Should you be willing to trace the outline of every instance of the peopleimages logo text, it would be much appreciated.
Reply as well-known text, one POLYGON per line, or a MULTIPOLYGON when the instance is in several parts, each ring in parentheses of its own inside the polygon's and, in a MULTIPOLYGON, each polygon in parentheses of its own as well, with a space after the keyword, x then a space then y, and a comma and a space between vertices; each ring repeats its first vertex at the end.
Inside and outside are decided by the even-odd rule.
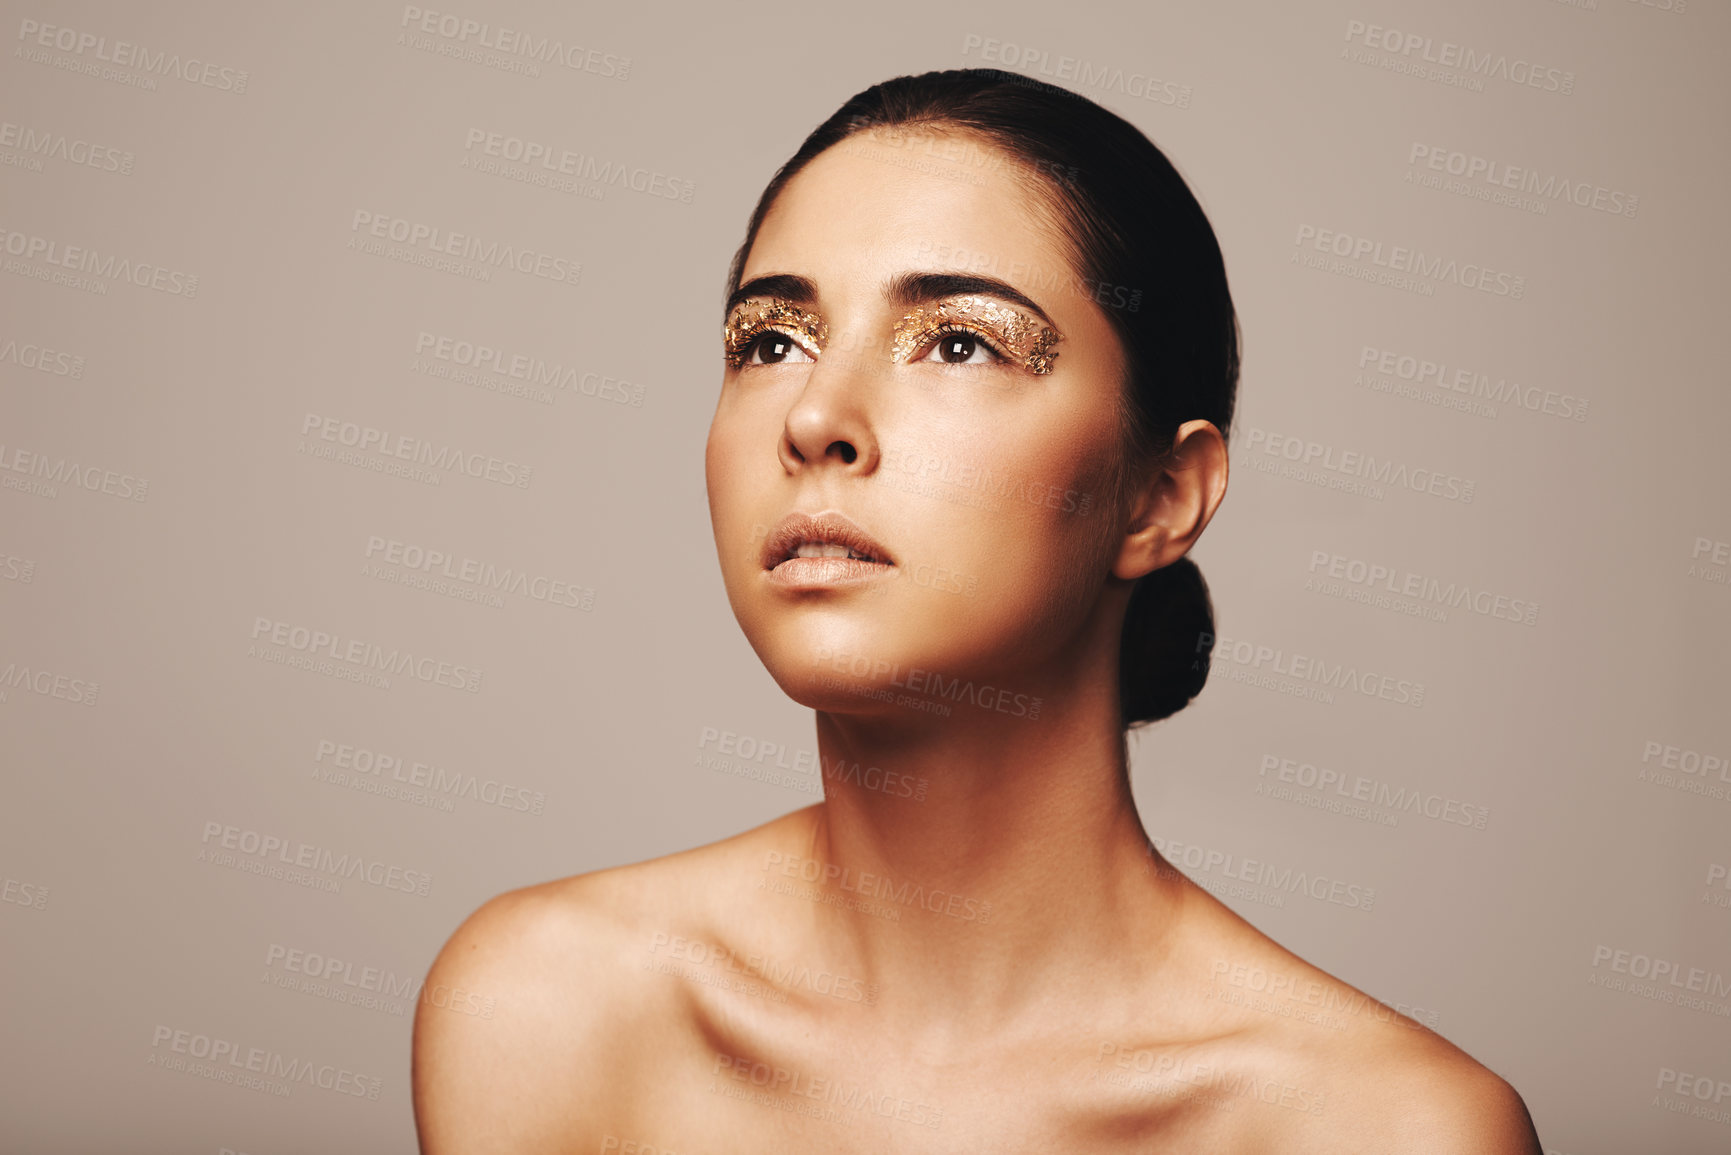
POLYGON ((52 49, 161 77, 175 77, 188 83, 241 94, 246 91, 249 72, 173 52, 152 50, 140 45, 121 40, 110 41, 105 37, 69 27, 46 24, 30 19, 21 19, 17 38, 24 46, 52 49))
POLYGON ((1311 249, 1353 262, 1368 261, 1370 265, 1430 281, 1438 281, 1514 300, 1524 299, 1526 277, 1496 270, 1474 262, 1464 262, 1403 245, 1386 245, 1380 240, 1300 223, 1294 241, 1295 247, 1311 249))
POLYGON ((1526 59, 1492 51, 1483 51, 1455 42, 1357 20, 1346 21, 1345 40, 1349 43, 1438 66, 1485 79, 1499 79, 1518 85, 1566 95, 1572 94, 1576 78, 1574 72, 1540 65, 1526 59))
POLYGON ((590 73, 608 79, 627 80, 633 59, 551 37, 412 5, 404 5, 399 27, 430 36, 436 36, 460 45, 488 50, 542 64, 556 64, 570 70, 590 73))

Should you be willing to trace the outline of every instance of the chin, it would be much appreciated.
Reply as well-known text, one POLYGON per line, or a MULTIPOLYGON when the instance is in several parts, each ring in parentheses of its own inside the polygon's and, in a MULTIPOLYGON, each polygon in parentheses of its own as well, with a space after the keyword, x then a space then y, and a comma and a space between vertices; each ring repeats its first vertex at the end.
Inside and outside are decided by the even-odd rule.
POLYGON ((806 708, 832 713, 879 714, 891 711, 910 669, 932 664, 928 647, 907 643, 922 634, 890 606, 874 599, 841 607, 811 605, 760 607, 761 617, 745 632, 769 675, 789 698, 806 708))
POLYGON ((884 713, 891 709, 896 690, 887 677, 881 679, 861 678, 838 672, 815 651, 804 655, 803 660, 787 660, 765 664, 768 672, 788 698, 803 707, 832 714, 884 713))

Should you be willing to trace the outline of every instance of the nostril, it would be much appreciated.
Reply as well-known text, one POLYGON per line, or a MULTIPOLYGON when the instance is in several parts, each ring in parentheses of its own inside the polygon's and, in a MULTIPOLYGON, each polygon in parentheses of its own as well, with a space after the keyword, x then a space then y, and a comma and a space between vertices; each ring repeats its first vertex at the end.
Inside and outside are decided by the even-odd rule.
POLYGON ((851 464, 857 459, 857 451, 848 443, 844 441, 836 441, 829 446, 830 451, 839 448, 844 463, 851 464))

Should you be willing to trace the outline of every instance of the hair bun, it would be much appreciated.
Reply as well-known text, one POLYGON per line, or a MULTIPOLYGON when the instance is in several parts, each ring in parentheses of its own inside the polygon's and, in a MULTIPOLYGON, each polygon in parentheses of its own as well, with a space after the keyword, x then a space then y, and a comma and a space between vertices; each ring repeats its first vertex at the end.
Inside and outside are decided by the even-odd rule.
POLYGON ((1165 719, 1184 707, 1204 688, 1214 639, 1213 613, 1208 588, 1197 565, 1187 556, 1137 579, 1132 589, 1121 637, 1119 684, 1124 726, 1131 727, 1165 719))

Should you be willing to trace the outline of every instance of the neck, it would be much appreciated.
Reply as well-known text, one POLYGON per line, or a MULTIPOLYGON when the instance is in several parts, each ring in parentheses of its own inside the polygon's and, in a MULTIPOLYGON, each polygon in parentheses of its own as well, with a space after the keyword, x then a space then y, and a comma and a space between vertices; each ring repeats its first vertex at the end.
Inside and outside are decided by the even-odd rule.
POLYGON ((1053 983, 1134 974, 1172 920, 1179 892, 1153 858, 1131 794, 1114 680, 1095 678, 1069 684, 1110 688, 1111 693, 1063 695, 1043 700, 1038 717, 1009 716, 964 700, 942 718, 891 705, 893 716, 817 713, 817 733, 826 786, 826 801, 808 809, 801 835, 806 880, 821 869, 829 892, 843 892, 818 915, 842 925, 850 963, 882 992, 882 1009, 930 1023, 1000 1022, 1053 993, 1053 983))

